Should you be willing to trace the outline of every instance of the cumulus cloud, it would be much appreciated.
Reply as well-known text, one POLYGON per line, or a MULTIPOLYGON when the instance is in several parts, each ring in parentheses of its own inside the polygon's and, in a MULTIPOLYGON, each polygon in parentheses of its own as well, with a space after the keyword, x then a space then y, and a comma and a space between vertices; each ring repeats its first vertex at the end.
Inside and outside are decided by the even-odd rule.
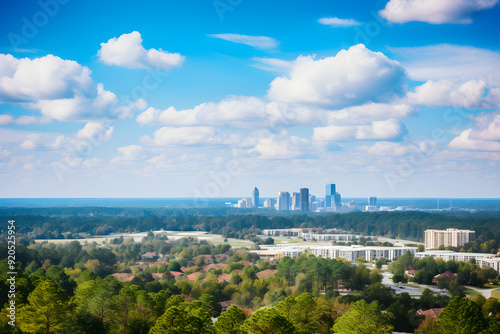
POLYGON ((74 61, 64 60, 51 54, 40 58, 32 59, 26 58, 18 59, 9 54, 0 54, 0 102, 30 102, 45 99, 57 99, 68 98, 72 96, 77 92, 89 92, 92 88, 93 81, 90 76, 91 72, 88 68, 80 65, 74 61))
POLYGON ((390 0, 384 9, 379 12, 380 16, 393 23, 405 23, 414 21, 425 22, 432 24, 454 23, 457 24, 468 24, 472 23, 472 15, 479 11, 493 8, 497 4, 498 0, 405 0, 390 0))
POLYGON ((417 87, 412 91, 407 93, 407 101, 411 104, 423 105, 436 107, 437 106, 455 106, 467 108, 472 108, 485 107, 486 101, 483 97, 486 91, 486 83, 481 80, 471 80, 466 82, 462 82, 457 79, 444 79, 437 81, 429 81, 417 87))
POLYGON ((459 136, 455 138, 449 143, 449 147, 455 149, 479 151, 500 151, 500 111, 499 110, 489 113, 482 113, 476 116, 470 117, 474 123, 473 127, 463 131, 459 136))
POLYGON ((459 78, 463 81, 479 79, 485 81, 491 86, 500 85, 500 56, 500 52, 487 49, 483 49, 467 46, 443 44, 429 46, 396 48, 390 47, 388 48, 408 70, 409 76, 414 80, 421 81, 459 78))
POLYGON ((141 101, 137 101, 128 106, 120 105, 115 94, 105 90, 102 84, 95 85, 90 76, 91 72, 87 67, 82 66, 75 62, 66 60, 50 55, 32 60, 27 58, 17 59, 10 55, 0 55, 0 103, 16 103, 23 107, 39 111, 45 117, 37 118, 26 116, 15 120, 8 117, 2 117, 3 122, 11 122, 19 124, 39 124, 53 118, 60 121, 75 121, 102 118, 120 118, 129 117, 132 112, 142 105, 141 101))
POLYGON ((135 69, 143 69, 150 66, 156 69, 169 70, 175 67, 180 67, 186 58, 178 53, 170 53, 161 49, 157 50, 154 48, 147 50, 141 45, 143 41, 140 33, 134 30, 132 33, 124 34, 117 38, 115 37, 109 40, 105 43, 101 43, 101 48, 98 52, 98 56, 101 61, 107 65, 118 66, 135 69))
POLYGON ((459 136, 455 138, 450 142, 448 146, 453 149, 465 150, 480 151, 500 151, 500 142, 496 141, 481 139, 477 139, 471 138, 472 129, 468 129, 464 131, 459 136))
POLYGON ((110 126, 97 122, 88 122, 83 128, 78 131, 75 137, 82 140, 88 140, 94 143, 100 143, 109 141, 112 137, 114 128, 110 126))
POLYGON ((146 158, 146 150, 144 147, 137 145, 131 145, 127 146, 117 148, 118 154, 118 155, 112 159, 111 159, 110 163, 117 163, 123 161, 134 161, 141 160, 146 158))
POLYGON ((361 23, 353 19, 342 19, 335 17, 323 17, 318 20, 319 24, 327 25, 333 27, 348 27, 357 26, 361 25, 361 23))
POLYGON ((335 107, 342 107, 373 102, 386 102, 403 93, 405 88, 406 76, 405 70, 399 63, 388 58, 383 53, 370 51, 364 45, 360 44, 341 51, 334 57, 329 57, 317 60, 310 56, 300 56, 293 63, 291 72, 288 77, 278 77, 271 82, 268 97, 273 100, 294 104, 304 104, 335 107))
POLYGON ((369 124, 363 125, 354 125, 346 126, 330 125, 322 127, 318 127, 314 128, 313 136, 313 140, 320 141, 338 141, 361 140, 388 140, 401 138, 406 132, 406 128, 399 120, 393 119, 386 119, 388 120, 377 121, 373 121, 369 124))
POLYGON ((500 141, 500 111, 497 110, 496 112, 488 113, 483 113, 473 118, 475 122, 475 126, 471 133, 471 138, 477 138, 487 140, 493 140, 500 141))
POLYGON ((224 33, 222 34, 209 34, 208 37, 216 38, 240 44, 248 45, 257 49, 266 50, 272 50, 278 48, 278 41, 273 38, 265 36, 253 36, 237 34, 224 33))
POLYGON ((188 126, 195 125, 210 125, 214 126, 221 125, 228 125, 241 128, 250 128, 256 125, 261 125, 269 116, 267 104, 261 100, 255 97, 232 97, 217 103, 212 102, 200 104, 191 109, 177 111, 173 106, 163 111, 158 110, 153 108, 149 108, 145 111, 137 116, 137 122, 142 125, 148 124, 153 125, 188 126))
POLYGON ((301 138, 297 136, 289 135, 287 131, 283 130, 278 134, 268 134, 259 138, 255 146, 249 152, 258 153, 260 158, 265 159, 290 159, 302 157, 311 153, 310 143, 307 139, 301 138))
POLYGON ((84 94, 77 92, 74 97, 70 98, 50 100, 40 100, 34 103, 29 103, 25 105, 29 108, 38 110, 44 115, 60 121, 69 121, 114 118, 125 118, 130 117, 133 111, 138 109, 144 105, 143 101, 137 101, 127 106, 120 104, 117 97, 114 93, 105 90, 103 84, 98 84, 94 91, 89 94, 84 94))
POLYGON ((203 126, 196 127, 163 127, 155 131, 152 139, 148 135, 141 137, 140 141, 145 144, 151 146, 203 146, 215 144, 219 144, 219 141, 215 137, 216 132, 213 127, 203 126))

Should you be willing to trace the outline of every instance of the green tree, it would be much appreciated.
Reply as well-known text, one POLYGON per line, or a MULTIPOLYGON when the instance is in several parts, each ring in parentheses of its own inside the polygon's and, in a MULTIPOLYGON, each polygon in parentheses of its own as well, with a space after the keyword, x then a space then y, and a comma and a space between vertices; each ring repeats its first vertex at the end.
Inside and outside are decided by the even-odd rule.
POLYGON ((211 320, 210 315, 203 306, 203 303, 192 303, 190 304, 183 302, 175 306, 171 307, 159 318, 151 329, 150 334, 216 334, 215 328, 211 320))
POLYGON ((238 334, 242 333, 240 329, 241 326, 246 319, 244 314, 239 308, 235 306, 231 306, 228 310, 220 315, 215 323, 215 327, 218 333, 223 334, 238 334))
POLYGON ((441 313, 437 321, 438 329, 444 334, 462 334, 479 333, 488 327, 485 319, 478 305, 469 299, 465 298, 455 297, 452 300, 441 313))
POLYGON ((251 317, 246 320, 245 321, 241 328, 242 332, 248 334, 291 334, 295 333, 295 328, 291 322, 281 315, 273 308, 266 308, 264 309, 260 309, 253 313, 251 317))
POLYGON ((68 296, 57 284, 50 280, 46 280, 37 286, 37 287, 28 297, 29 304, 21 308, 19 323, 21 330, 30 333, 38 333, 49 334, 61 331, 68 320, 72 316, 73 310, 73 304, 69 302, 68 296))
POLYGON ((391 314, 388 313, 382 314, 378 302, 375 301, 369 304, 366 301, 362 300, 351 304, 350 310, 337 319, 332 329, 332 333, 349 334, 390 334, 394 328, 390 323, 391 314))

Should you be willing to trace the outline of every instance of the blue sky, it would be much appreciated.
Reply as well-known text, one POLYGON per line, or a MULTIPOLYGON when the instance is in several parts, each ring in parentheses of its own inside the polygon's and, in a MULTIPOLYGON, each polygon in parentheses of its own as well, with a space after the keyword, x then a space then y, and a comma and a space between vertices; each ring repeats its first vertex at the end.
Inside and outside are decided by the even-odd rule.
POLYGON ((200 1, 90 1, 46 0, 38 1, 3 1, 0 5, 0 197, 191 197, 248 196, 255 185, 264 197, 306 186, 321 197, 326 183, 336 183, 338 191, 345 196, 416 197, 500 197, 500 39, 500 7, 497 0, 276 1, 240 0, 200 1))

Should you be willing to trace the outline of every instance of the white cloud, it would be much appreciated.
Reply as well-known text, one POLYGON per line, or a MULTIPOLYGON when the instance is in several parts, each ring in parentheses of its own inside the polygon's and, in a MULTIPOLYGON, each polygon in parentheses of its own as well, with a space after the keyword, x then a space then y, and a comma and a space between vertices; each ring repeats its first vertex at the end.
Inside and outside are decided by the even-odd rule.
POLYGON ((9 125, 13 124, 18 125, 30 125, 43 124, 47 124, 51 122, 51 118, 42 116, 43 117, 31 116, 25 116, 27 115, 20 116, 16 118, 9 114, 3 114, 1 115, 0 116, 0 125, 9 125))
POLYGON ((475 139, 471 138, 472 129, 468 129, 464 131, 459 136, 455 138, 450 142, 448 146, 453 149, 465 150, 480 151, 500 151, 500 142, 496 141, 481 139, 475 139))
POLYGON ((16 120, 3 116, 2 122, 12 122, 18 124, 39 124, 54 119, 61 121, 75 121, 104 118, 120 118, 129 117, 133 110, 138 108, 142 104, 138 100, 130 106, 121 106, 115 94, 105 90, 102 84, 95 85, 90 76, 91 72, 87 67, 82 66, 75 62, 66 60, 50 55, 32 60, 27 58, 17 59, 10 55, 0 55, 0 103, 16 103, 23 107, 40 111, 44 117, 36 118, 28 116, 20 117, 16 120))
POLYGON ((281 74, 285 74, 289 73, 292 67, 293 62, 281 59, 275 58, 263 58, 255 57, 251 59, 255 62, 252 66, 266 71, 273 72, 281 74))
POLYGON ((215 137, 216 132, 213 127, 203 126, 197 127, 163 127, 155 131, 152 140, 148 135, 141 137, 140 141, 146 145, 155 146, 203 146, 215 144, 219 144, 219 141, 215 137))
POLYGON ((163 111, 158 110, 153 108, 149 108, 145 111, 137 116, 137 122, 142 125, 148 124, 153 125, 187 126, 196 125, 208 125, 217 126, 228 125, 240 128, 251 128, 257 125, 262 125, 269 118, 268 105, 256 97, 232 97, 217 103, 212 102, 200 104, 191 109, 177 111, 173 106, 163 111))
POLYGON ((98 84, 93 94, 85 95, 78 93, 73 98, 50 100, 41 100, 35 103, 25 105, 30 108, 38 110, 44 115, 60 121, 75 121, 80 120, 124 118, 130 117, 134 111, 144 106, 143 101, 139 100, 128 106, 120 104, 117 97, 114 93, 105 90, 103 84, 98 84))
POLYGON ((237 34, 223 33, 225 34, 211 34, 207 37, 217 38, 236 43, 247 45, 253 47, 257 49, 266 50, 272 50, 278 48, 278 41, 273 38, 265 36, 253 36, 237 34))
POLYGON ((73 61, 64 60, 56 56, 50 55, 38 58, 32 60, 28 58, 17 59, 11 55, 0 54, 0 102, 30 102, 45 99, 56 99, 69 98, 76 92, 86 92, 90 91, 92 86, 91 71, 86 67, 80 65, 73 61))
POLYGON ((406 129, 400 121, 395 119, 389 119, 381 121, 374 121, 366 125, 354 125, 346 126, 330 125, 322 127, 314 127, 313 140, 320 141, 338 141, 361 140, 386 140, 397 139, 401 137, 406 133, 406 129))
POLYGON ((275 100, 293 104, 304 104, 339 107, 364 104, 370 102, 383 102, 391 100, 395 96, 402 94, 405 88, 406 75, 405 70, 398 62, 391 60, 381 53, 368 50, 364 45, 360 44, 341 51, 336 56, 317 60, 310 56, 300 56, 294 62, 289 77, 278 77, 271 82, 268 96, 271 100, 275 100))
POLYGON ((0 147, 0 159, 2 159, 6 158, 10 155, 11 155, 12 152, 6 149, 2 149, 1 145, 0 147))
POLYGON ((290 159, 302 157, 311 153, 310 142, 306 139, 295 136, 290 136, 287 131, 283 131, 278 134, 268 134, 259 138, 255 147, 250 150, 249 153, 255 152, 259 154, 260 158, 265 159, 290 159))
POLYGON ((500 141, 500 111, 497 110, 496 112, 488 113, 483 113, 473 118, 476 124, 471 133, 471 138, 477 138, 481 139, 488 140, 500 141))
POLYGON ((324 18, 320 18, 318 21, 319 23, 324 25, 328 25, 332 27, 348 27, 357 26, 361 25, 361 23, 353 19, 342 19, 335 17, 331 18, 325 17, 324 18))
POLYGON ((472 23, 472 15, 476 12, 483 10, 492 8, 497 4, 498 0, 390 0, 384 9, 378 12, 382 17, 391 22, 398 23, 403 23, 415 21, 424 22, 435 24, 451 23, 460 24, 468 24, 472 23))
POLYGON ((150 66, 156 69, 169 70, 175 67, 180 67, 186 58, 178 53, 170 53, 161 49, 157 50, 153 48, 148 50, 143 47, 141 35, 139 32, 135 31, 128 34, 124 34, 117 38, 115 37, 109 40, 105 43, 101 43, 101 48, 98 52, 98 56, 102 62, 108 65, 137 69, 143 69, 150 66))
POLYGON ((111 163, 116 163, 122 161, 134 161, 141 160, 146 158, 146 149, 141 146, 137 145, 128 145, 130 146, 120 147, 117 150, 119 154, 118 156, 114 157, 111 161, 111 163))
POLYGON ((410 153, 419 151, 424 152, 428 150, 429 143, 421 142, 405 144, 385 141, 380 141, 371 146, 360 146, 358 149, 370 155, 381 156, 402 156, 410 154, 410 153))
POLYGON ((84 127, 78 131, 75 137, 81 140, 88 140, 94 143, 101 143, 109 141, 112 137, 114 128, 112 126, 108 126, 104 124, 96 122, 88 122, 84 127))
POLYGON ((382 104, 370 103, 365 105, 349 107, 344 109, 332 111, 328 112, 327 121, 330 125, 357 125, 370 123, 371 121, 378 120, 386 120, 390 118, 400 119, 409 117, 414 113, 414 109, 409 104, 382 104))
POLYGON ((462 82, 457 79, 445 79, 437 81, 429 81, 417 87, 412 91, 407 93, 407 102, 411 104, 423 105, 436 107, 437 106, 456 106, 466 108, 478 108, 487 107, 484 97, 486 90, 486 82, 479 80, 471 80, 466 82, 462 82))
POLYGON ((396 48, 390 47, 389 49, 408 70, 409 76, 414 80, 421 81, 459 78, 463 81, 479 79, 487 82, 489 86, 500 86, 500 52, 487 49, 483 49, 467 46, 443 44, 429 46, 396 48))

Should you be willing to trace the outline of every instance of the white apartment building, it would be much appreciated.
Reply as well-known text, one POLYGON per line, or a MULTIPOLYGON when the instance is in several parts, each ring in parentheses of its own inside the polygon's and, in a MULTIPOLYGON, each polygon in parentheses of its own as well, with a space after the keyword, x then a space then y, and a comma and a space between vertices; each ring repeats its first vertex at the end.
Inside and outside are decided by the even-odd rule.
POLYGON ((436 249, 442 246, 446 247, 448 246, 457 247, 461 247, 467 243, 473 241, 475 238, 475 232, 468 230, 460 230, 452 228, 445 230, 435 230, 431 229, 425 231, 425 249, 436 249))
POLYGON ((415 254, 415 257, 421 259, 425 257, 430 256, 434 258, 439 258, 445 261, 449 261, 451 260, 467 262, 472 259, 476 260, 476 264, 482 267, 488 266, 500 272, 500 258, 495 257, 495 254, 483 253, 456 252, 443 250, 441 251, 433 251, 419 252, 415 254))
POLYGON ((338 246, 320 246, 309 248, 309 253, 317 256, 321 256, 325 258, 343 258, 353 263, 358 258, 363 257, 366 261, 377 260, 383 258, 390 260, 392 260, 408 252, 414 255, 418 252, 418 247, 379 247, 375 246, 363 247, 350 246, 352 247, 338 246))

